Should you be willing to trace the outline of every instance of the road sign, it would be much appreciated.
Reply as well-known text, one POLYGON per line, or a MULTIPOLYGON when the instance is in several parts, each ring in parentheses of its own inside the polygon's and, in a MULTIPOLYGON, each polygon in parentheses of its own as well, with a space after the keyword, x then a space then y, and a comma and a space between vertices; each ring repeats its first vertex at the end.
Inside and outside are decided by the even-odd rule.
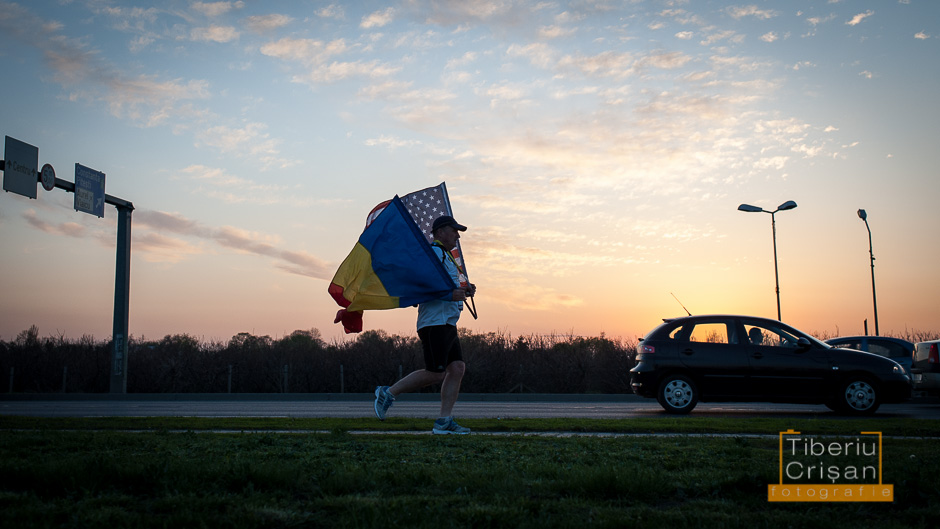
POLYGON ((44 164, 42 168, 40 173, 40 177, 43 188, 47 191, 51 191, 55 189, 55 172, 53 167, 49 164, 44 164))
POLYGON ((75 165, 75 193, 74 206, 75 210, 84 212, 95 215, 99 217, 103 217, 105 200, 105 174, 77 163, 75 165))
POLYGON ((38 163, 38 148, 6 135, 5 140, 5 156, 3 186, 4 191, 13 192, 33 199, 37 199, 38 163))

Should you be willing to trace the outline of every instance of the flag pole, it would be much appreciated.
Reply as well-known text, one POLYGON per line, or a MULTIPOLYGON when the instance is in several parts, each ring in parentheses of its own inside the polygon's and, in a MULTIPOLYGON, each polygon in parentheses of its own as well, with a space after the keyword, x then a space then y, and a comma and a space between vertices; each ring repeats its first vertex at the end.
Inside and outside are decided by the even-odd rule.
MULTIPOLYGON (((442 182, 440 186, 444 198, 444 202, 447 211, 447 215, 453 217, 453 213, 450 202, 448 193, 446 187, 446 182, 442 182)), ((457 241, 457 249, 461 259, 464 276, 467 278, 468 287, 470 283, 469 275, 466 263, 459 239, 457 241)), ((471 294, 469 297, 469 305, 465 303, 474 320, 478 319, 474 298, 471 294)))

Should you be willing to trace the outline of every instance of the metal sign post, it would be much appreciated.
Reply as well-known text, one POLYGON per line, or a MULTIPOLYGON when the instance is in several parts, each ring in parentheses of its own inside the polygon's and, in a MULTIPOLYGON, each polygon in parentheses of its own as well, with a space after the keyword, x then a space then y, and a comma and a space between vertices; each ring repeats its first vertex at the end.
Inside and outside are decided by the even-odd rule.
POLYGON ((110 393, 126 393, 127 378, 129 310, 130 270, 131 225, 133 206, 128 202, 126 205, 116 205, 118 213, 116 263, 113 322, 113 340, 112 363, 110 382, 110 393))
POLYGON ((76 184, 56 177, 52 166, 46 163, 40 172, 38 168, 38 148, 6 136, 6 160, 0 160, 0 169, 4 170, 4 189, 35 199, 37 183, 41 182, 46 190, 57 188, 76 194, 75 209, 100 217, 104 216, 104 203, 114 205, 118 212, 116 263, 113 320, 113 342, 110 384, 110 393, 126 393, 127 383, 130 275, 131 227, 133 203, 104 193, 105 177, 104 173, 76 164, 76 184), (26 183, 24 175, 30 180, 26 183))

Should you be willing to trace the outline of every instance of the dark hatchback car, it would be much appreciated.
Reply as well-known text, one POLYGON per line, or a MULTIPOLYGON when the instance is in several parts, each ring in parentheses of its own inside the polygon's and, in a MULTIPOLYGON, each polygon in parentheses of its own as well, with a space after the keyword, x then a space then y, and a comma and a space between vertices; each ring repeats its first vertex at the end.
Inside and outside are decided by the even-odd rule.
POLYGON ((792 327, 775 320, 756 317, 729 315, 706 315, 667 320, 640 340, 635 366, 631 371, 631 387, 637 395, 656 399, 667 412, 681 414, 690 412, 699 401, 754 401, 823 404, 836 411, 851 414, 872 414, 883 403, 903 402, 911 397, 911 380, 900 365, 892 360, 870 353, 832 347, 792 327))

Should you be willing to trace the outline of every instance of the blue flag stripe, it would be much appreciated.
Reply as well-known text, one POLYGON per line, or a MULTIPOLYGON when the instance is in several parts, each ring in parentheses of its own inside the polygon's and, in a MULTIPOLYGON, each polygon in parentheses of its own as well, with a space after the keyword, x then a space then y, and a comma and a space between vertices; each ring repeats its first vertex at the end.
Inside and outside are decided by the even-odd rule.
POLYGON ((367 230, 361 236, 359 241, 371 254, 373 271, 378 276, 389 295, 401 298, 399 306, 404 307, 443 297, 456 287, 441 263, 436 258, 431 247, 410 216, 400 198, 396 195, 391 202, 367 230))

